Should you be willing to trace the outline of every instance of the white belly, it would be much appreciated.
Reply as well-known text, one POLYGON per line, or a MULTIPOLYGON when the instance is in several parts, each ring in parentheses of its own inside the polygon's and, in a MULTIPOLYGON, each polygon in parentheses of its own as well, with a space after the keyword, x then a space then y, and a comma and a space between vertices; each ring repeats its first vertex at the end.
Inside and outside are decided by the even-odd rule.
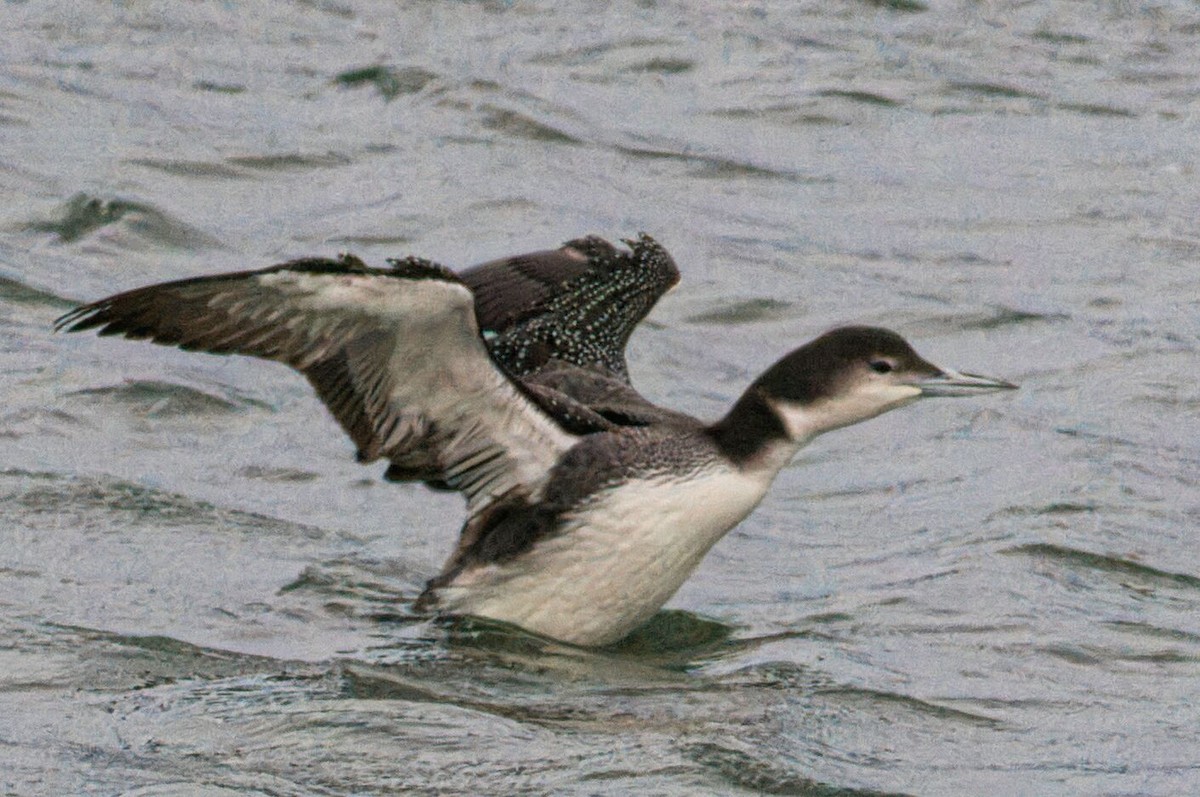
POLYGON ((615 642, 651 617, 680 587, 711 547, 759 503, 775 473, 745 473, 724 465, 715 465, 677 480, 664 477, 627 482, 567 516, 564 530, 510 561, 469 570, 438 592, 440 606, 446 610, 501 620, 550 637, 581 645, 601 645, 615 642))

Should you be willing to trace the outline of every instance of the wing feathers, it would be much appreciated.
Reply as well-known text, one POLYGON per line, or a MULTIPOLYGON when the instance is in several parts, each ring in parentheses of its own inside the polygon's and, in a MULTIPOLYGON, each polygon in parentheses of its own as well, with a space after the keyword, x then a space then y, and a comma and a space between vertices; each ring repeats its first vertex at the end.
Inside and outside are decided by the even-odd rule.
POLYGON ((345 256, 340 260, 305 259, 266 269, 178 281, 136 289, 73 310, 58 320, 57 329, 71 331, 97 329, 100 335, 117 335, 219 354, 236 353, 280 361, 303 373, 354 443, 363 462, 386 456, 401 470, 446 479, 476 507, 517 486, 536 493, 554 461, 576 440, 529 400, 491 361, 476 326, 471 292, 447 269, 416 258, 393 262, 391 270, 369 269, 361 261, 345 256))

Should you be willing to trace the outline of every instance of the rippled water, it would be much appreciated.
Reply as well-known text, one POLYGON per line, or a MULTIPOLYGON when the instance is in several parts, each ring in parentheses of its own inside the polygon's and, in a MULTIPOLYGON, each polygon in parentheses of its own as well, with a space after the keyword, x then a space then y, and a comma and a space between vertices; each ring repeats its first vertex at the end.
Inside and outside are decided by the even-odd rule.
POLYGON ((1182 794, 1200 791, 1200 571, 1195 556, 1200 515, 1200 233, 1200 46, 1200 8, 1189 2, 938 3, 909 0, 791 4, 353 3, 327 1, 270 4, 6 4, 0 74, 0 390, 0 786, 5 793, 126 795, 489 794, 1182 794), (1022 382, 1018 395, 924 404, 818 440, 784 472, 761 509, 725 540, 653 625, 615 649, 591 652, 413 617, 407 603, 448 552, 462 514, 458 499, 380 482, 380 468, 363 468, 302 380, 283 367, 49 332, 53 319, 76 302, 150 282, 350 250, 370 261, 415 252, 457 267, 594 232, 611 238, 648 230, 675 254, 685 277, 633 340, 634 381, 655 400, 714 418, 764 366, 803 340, 840 322, 882 323, 904 332, 930 360, 1022 382))

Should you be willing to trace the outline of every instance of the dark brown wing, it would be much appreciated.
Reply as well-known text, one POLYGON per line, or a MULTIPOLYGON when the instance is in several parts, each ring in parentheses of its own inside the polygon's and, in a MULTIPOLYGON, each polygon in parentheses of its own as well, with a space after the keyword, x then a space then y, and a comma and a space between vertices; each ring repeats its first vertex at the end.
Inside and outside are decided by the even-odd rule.
POLYGON ((645 233, 636 239, 624 241, 630 249, 622 251, 594 236, 569 242, 560 249, 494 261, 464 272, 464 281, 476 294, 476 313, 493 358, 512 376, 527 377, 553 361, 604 372, 628 384, 625 350, 630 335, 662 295, 678 282, 679 272, 668 252, 645 233))
POLYGON ((618 251, 609 243, 595 236, 568 241, 558 249, 533 252, 485 262, 462 271, 459 276, 475 296, 476 317, 481 331, 499 333, 542 311, 545 302, 561 293, 568 284, 586 274, 603 259, 615 257, 618 251))

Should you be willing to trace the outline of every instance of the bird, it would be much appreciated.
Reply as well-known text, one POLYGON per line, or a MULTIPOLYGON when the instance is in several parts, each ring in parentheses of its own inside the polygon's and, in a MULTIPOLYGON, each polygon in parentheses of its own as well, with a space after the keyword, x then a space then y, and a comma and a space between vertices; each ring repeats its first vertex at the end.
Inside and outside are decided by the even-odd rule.
MULTIPOLYGON (((56 321, 58 331, 89 330, 218 354, 240 354, 284 362, 305 376, 356 446, 359 462, 386 460, 403 474, 434 481, 464 495, 467 515, 453 553, 413 603, 419 613, 486 618, 569 644, 590 647, 615 644, 653 616, 683 584, 713 545, 755 509, 784 465, 815 437, 930 397, 975 395, 1017 388, 1010 381, 933 366, 896 332, 879 327, 849 326, 832 329, 785 355, 750 384, 722 419, 708 423, 675 413, 626 422, 580 423, 576 399, 549 401, 521 379, 552 364, 523 360, 516 345, 507 366, 488 347, 487 328, 500 338, 523 314, 520 300, 501 301, 515 312, 499 322, 461 274, 418 256, 389 261, 389 268, 370 267, 352 255, 336 259, 306 258, 263 269, 197 277, 138 288, 77 307, 56 321)), ((598 363, 588 355, 569 367, 603 374, 609 381, 624 385, 624 334, 611 336, 623 359, 598 363)), ((561 295, 562 283, 552 283, 547 295, 561 295)), ((554 343, 569 361, 572 347, 554 343)))

